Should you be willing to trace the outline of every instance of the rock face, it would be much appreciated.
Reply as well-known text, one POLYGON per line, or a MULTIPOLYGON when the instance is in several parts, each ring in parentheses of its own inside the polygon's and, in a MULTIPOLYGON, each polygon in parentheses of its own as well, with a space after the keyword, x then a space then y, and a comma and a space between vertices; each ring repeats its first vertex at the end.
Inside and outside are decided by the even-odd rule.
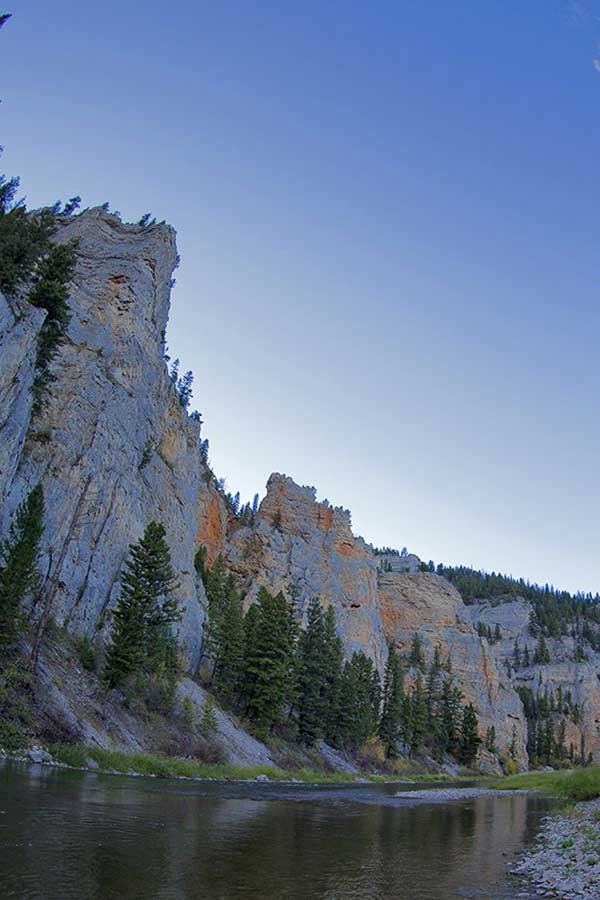
POLYGON ((261 585, 273 591, 296 589, 299 607, 303 613, 311 597, 319 597, 325 606, 334 604, 339 628, 347 653, 362 649, 370 655, 381 669, 386 657, 385 642, 378 605, 376 561, 370 548, 352 534, 349 511, 316 502, 314 488, 298 486, 291 478, 275 473, 268 480, 266 497, 262 501, 254 526, 237 529, 232 535, 227 547, 227 562, 247 590, 247 602, 253 602, 261 585))
MULTIPOLYGON (((577 724, 569 716, 565 718, 567 749, 572 742, 576 753, 580 752, 583 740, 586 755, 591 752, 595 761, 600 761, 600 655, 587 648, 588 662, 574 662, 575 644, 573 638, 565 636, 560 640, 546 639, 551 659, 549 664, 534 664, 533 659, 537 639, 529 633, 529 623, 532 607, 523 598, 495 605, 485 601, 468 608, 473 624, 481 622, 494 628, 498 625, 502 638, 491 645, 490 650, 497 661, 505 682, 516 687, 521 686, 529 688, 534 694, 562 690, 563 696, 570 691, 574 703, 581 708, 581 720, 577 724), (526 645, 529 649, 531 665, 514 667, 515 640, 519 645, 521 656, 526 645)), ((562 716, 555 715, 555 732, 557 732, 562 716)))
POLYGON ((473 702, 478 710, 482 734, 489 727, 494 726, 496 731, 496 745, 499 751, 507 753, 514 736, 518 761, 526 761, 526 728, 521 701, 511 685, 502 678, 502 672, 486 641, 478 636, 472 625, 470 614, 457 590, 444 578, 430 573, 400 574, 386 572, 380 575, 379 590, 380 606, 385 635, 401 652, 408 649, 415 633, 419 634, 423 642, 426 659, 431 660, 438 645, 443 659, 448 659, 467 700, 473 702))
POLYGON ((15 506, 38 480, 44 485, 47 513, 41 569, 44 576, 43 594, 51 603, 54 617, 75 632, 93 637, 106 627, 106 614, 118 596, 120 571, 130 543, 138 540, 149 520, 163 521, 181 582, 180 597, 186 611, 180 631, 190 663, 197 662, 201 635, 203 591, 196 581, 194 566, 197 509, 203 481, 199 455, 199 426, 188 418, 169 379, 163 357, 171 277, 176 259, 175 232, 168 226, 128 226, 100 210, 90 210, 61 227, 58 241, 79 240, 78 266, 70 298, 72 316, 67 339, 53 365, 55 380, 42 413, 30 426, 31 397, 29 393, 35 357, 35 338, 42 318, 32 309, 17 323, 3 305, 2 314, 9 327, 2 340, 2 463, 3 531, 15 506))
POLYGON ((266 493, 253 528, 241 528, 233 533, 227 545, 227 562, 248 591, 246 601, 252 603, 261 585, 273 591, 297 589, 301 611, 312 596, 319 596, 323 603, 335 607, 338 626, 347 654, 361 648, 373 658, 382 673, 385 664, 388 641, 394 643, 401 652, 409 648, 416 631, 421 635, 429 662, 438 644, 444 657, 451 657, 453 671, 468 700, 472 700, 479 710, 481 729, 495 725, 498 751, 507 752, 514 735, 518 762, 526 764, 526 728, 521 701, 510 683, 504 683, 496 661, 485 640, 478 637, 467 608, 453 586, 438 575, 419 573, 419 558, 390 556, 390 561, 398 561, 398 571, 382 571, 381 560, 362 539, 353 537, 349 512, 316 501, 314 488, 297 486, 288 476, 273 474, 269 480, 266 493), (405 562, 409 574, 400 565, 405 562))
POLYGON ((8 495, 21 457, 29 423, 31 408, 31 389, 34 379, 37 338, 45 317, 45 313, 26 304, 10 304, 0 293, 0 511, 6 507, 8 495))

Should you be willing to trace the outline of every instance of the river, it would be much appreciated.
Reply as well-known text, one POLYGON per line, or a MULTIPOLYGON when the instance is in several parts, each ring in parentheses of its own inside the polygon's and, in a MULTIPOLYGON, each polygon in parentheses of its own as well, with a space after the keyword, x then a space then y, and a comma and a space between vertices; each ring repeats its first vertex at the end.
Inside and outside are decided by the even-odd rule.
POLYGON ((507 874, 507 863, 534 836, 551 802, 535 795, 510 795, 432 804, 395 798, 400 785, 324 787, 184 782, 87 773, 5 761, 0 763, 0 897, 42 900, 185 900, 293 898, 439 900, 457 897, 514 899, 518 890, 507 874))

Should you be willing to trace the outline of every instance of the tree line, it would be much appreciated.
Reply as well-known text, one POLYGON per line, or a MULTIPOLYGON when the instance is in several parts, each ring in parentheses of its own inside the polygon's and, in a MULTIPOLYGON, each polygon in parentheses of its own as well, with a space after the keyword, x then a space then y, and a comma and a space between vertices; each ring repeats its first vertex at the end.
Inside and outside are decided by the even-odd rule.
POLYGON ((571 741, 567 747, 566 734, 566 720, 568 716, 577 726, 581 720, 581 711, 579 705, 573 702, 571 692, 564 692, 559 685, 555 696, 554 691, 546 689, 535 693, 532 689, 525 686, 517 686, 516 689, 523 704, 528 730, 527 748, 532 768, 541 764, 554 765, 568 762, 573 765, 586 765, 592 761, 591 754, 586 757, 585 737, 581 735, 580 744, 577 749, 571 741))
POLYGON ((345 660, 333 607, 324 608, 318 597, 308 601, 305 629, 300 628, 297 591, 292 588, 287 599, 282 591, 274 595, 262 587, 245 613, 243 600, 220 555, 211 569, 206 569, 202 552, 201 561, 208 604, 208 615, 203 650, 203 664, 206 681, 223 703, 264 730, 282 726, 299 741, 310 746, 320 739, 340 749, 355 752, 372 737, 381 739, 387 758, 430 752, 439 758, 449 753, 467 765, 474 762, 480 743, 477 714, 473 704, 465 704, 463 694, 452 678, 448 661, 443 663, 437 647, 430 667, 426 665, 421 638, 416 634, 405 659, 390 645, 382 688, 380 674, 372 660, 362 651, 356 651, 345 660), (407 673, 413 675, 410 686, 404 686, 407 673))
POLYGON ((530 624, 531 633, 535 636, 542 634, 546 637, 558 639, 563 636, 572 636, 576 640, 589 642, 596 649, 600 649, 600 636, 597 628, 600 624, 600 595, 582 592, 572 593, 559 590, 549 584, 542 585, 494 572, 490 573, 463 566, 451 567, 440 564, 434 570, 453 583, 467 604, 484 599, 500 600, 521 597, 529 601, 533 606, 530 624))
MULTIPOLYGON (((364 652, 358 650, 345 659, 333 607, 325 609, 317 597, 308 603, 305 629, 300 624, 297 590, 272 594, 264 586, 246 612, 233 576, 227 572, 222 556, 211 569, 205 566, 206 555, 200 547, 195 563, 203 579, 209 604, 201 657, 208 684, 224 706, 242 715, 263 732, 282 725, 293 739, 310 746, 321 740, 348 752, 357 752, 369 739, 379 739, 388 758, 429 753, 440 759, 448 753, 467 765, 475 761, 480 743, 477 714, 454 681, 449 660, 442 661, 438 646, 428 667, 420 636, 416 634, 404 658, 390 645, 382 686, 378 668, 364 652)), ((131 545, 121 579, 120 593, 112 615, 112 629, 100 676, 107 688, 153 692, 158 706, 169 707, 180 672, 174 627, 183 614, 176 595, 179 584, 162 524, 150 521, 139 541, 131 545)), ((0 650, 2 654, 17 643, 27 624, 22 602, 39 587, 38 557, 43 528, 44 504, 42 486, 35 487, 17 509, 8 536, 0 548, 0 650)))

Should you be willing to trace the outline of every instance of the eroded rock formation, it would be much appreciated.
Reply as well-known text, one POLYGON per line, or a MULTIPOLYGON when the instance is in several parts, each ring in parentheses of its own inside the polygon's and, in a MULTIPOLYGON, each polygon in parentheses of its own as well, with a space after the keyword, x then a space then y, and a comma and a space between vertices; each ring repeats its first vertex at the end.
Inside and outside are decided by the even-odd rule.
POLYGON ((315 489, 298 485, 286 475, 272 474, 255 521, 244 527, 232 516, 200 456, 200 427, 182 408, 164 362, 164 335, 168 316, 171 275, 176 259, 175 232, 166 225, 127 225, 98 208, 62 222, 57 240, 79 240, 78 265, 70 296, 72 316, 67 339, 53 363, 54 381, 41 414, 31 419, 36 340, 45 315, 23 301, 0 299, 0 531, 4 535, 13 510, 35 483, 43 482, 47 511, 42 560, 43 596, 49 600, 53 617, 72 632, 102 641, 109 632, 108 613, 118 597, 120 572, 130 544, 138 539, 151 518, 163 522, 181 583, 180 596, 186 612, 179 631, 192 671, 198 662, 205 605, 204 589, 193 565, 197 547, 206 546, 208 566, 222 553, 251 604, 262 584, 273 591, 295 591, 302 612, 313 595, 334 608, 347 654, 362 648, 383 672, 389 641, 404 651, 418 631, 429 659, 438 645, 468 699, 478 706, 482 731, 494 725, 498 750, 506 753, 514 736, 518 761, 525 765, 525 721, 515 684, 563 685, 584 708, 584 722, 569 735, 576 742, 584 732, 588 749, 600 758, 598 660, 575 665, 568 645, 553 646, 553 664, 508 676, 505 663, 516 637, 525 640, 530 612, 526 603, 466 607, 457 591, 443 578, 421 571, 418 556, 376 556, 370 546, 352 533, 349 511, 316 501, 315 489), (501 627, 503 639, 492 646, 476 633, 478 620, 501 627))

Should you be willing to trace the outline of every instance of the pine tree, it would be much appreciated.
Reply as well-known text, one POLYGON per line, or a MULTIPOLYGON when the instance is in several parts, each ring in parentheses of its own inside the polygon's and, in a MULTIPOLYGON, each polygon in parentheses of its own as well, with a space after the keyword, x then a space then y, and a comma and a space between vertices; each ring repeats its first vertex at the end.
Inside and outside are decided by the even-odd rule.
POLYGON ((426 693, 423 684, 422 676, 419 671, 411 693, 411 711, 410 715, 411 725, 411 742, 410 751, 412 756, 418 755, 422 749, 427 732, 427 726, 428 718, 426 693))
POLYGON ((514 666, 515 670, 520 668, 521 662, 521 657, 520 648, 519 644, 518 639, 515 638, 514 644, 513 655, 514 666))
POLYGON ((279 718, 289 693, 294 649, 290 608, 281 592, 274 597, 265 588, 261 588, 257 597, 258 614, 250 648, 245 660, 248 695, 246 703, 248 715, 262 727, 272 727, 279 718))
POLYGON ((203 579, 208 605, 207 618, 204 625, 202 639, 202 659, 210 670, 209 683, 212 683, 217 659, 222 640, 224 612, 230 587, 223 555, 219 554, 211 570, 205 567, 203 579))
POLYGON ((425 667, 425 659, 423 649, 423 643, 419 634, 415 632, 412 643, 408 659, 410 665, 424 671, 425 667))
POLYGON ((38 560, 40 543, 43 532, 44 502, 42 485, 36 485, 19 506, 12 521, 7 539, 0 544, 0 651, 14 643, 24 628, 26 620, 22 608, 23 601, 37 589, 39 583, 38 560))
POLYGON ((495 726, 491 726, 486 729, 485 747, 488 752, 492 753, 496 753, 496 733, 495 726))
POLYGON ((257 515, 259 507, 259 495, 257 492, 254 496, 252 504, 252 516, 254 517, 257 515))
POLYGON ((545 664, 550 662, 550 652, 543 634, 541 634, 539 638, 538 645, 534 654, 534 664, 545 664))
POLYGON ((324 619, 325 635, 325 712, 324 733, 327 741, 334 743, 336 739, 337 718, 339 707, 342 672, 344 656, 342 642, 337 632, 334 606, 329 606, 326 611, 324 619))
POLYGON ((64 340, 71 315, 68 302, 69 294, 68 286, 74 275, 76 260, 76 243, 54 245, 37 267, 35 284, 27 297, 29 302, 36 307, 46 310, 47 314, 39 334, 36 361, 36 375, 33 386, 34 412, 39 411, 44 393, 54 378, 49 369, 51 361, 64 340))
POLYGON ((356 651, 344 666, 341 682, 337 733, 338 735, 337 743, 349 749, 356 750, 370 737, 376 732, 379 720, 381 694, 378 673, 371 659, 361 651, 356 651))
POLYGON ((476 758, 481 741, 478 730, 478 718, 475 708, 471 702, 463 710, 459 758, 462 763, 469 766, 476 758))
POLYGON ((460 731, 462 719, 462 713, 461 706, 463 698, 462 691, 449 680, 443 683, 440 705, 440 720, 439 724, 440 748, 443 752, 457 755, 460 742, 460 731))
POLYGON ((523 663, 524 667, 529 667, 531 663, 530 662, 530 654, 529 649, 527 643, 525 646, 523 657, 523 663))
POLYGON ((379 735, 384 744, 387 756, 393 758, 398 755, 398 745, 400 741, 404 704, 404 676, 400 659, 394 646, 390 643, 388 649, 388 657, 384 677, 383 704, 381 717, 379 725, 379 735))
POLYGON ((140 541, 130 547, 130 556, 125 565, 125 571, 122 577, 120 598, 113 614, 113 629, 112 642, 108 650, 104 677, 108 687, 115 687, 131 675, 143 672, 149 674, 166 672, 174 674, 174 640, 172 636, 172 625, 182 617, 174 593, 178 586, 178 580, 171 563, 170 551, 165 539, 165 530, 161 523, 150 522, 140 541))
POLYGON ((244 636, 244 617, 242 600, 233 582, 233 578, 229 578, 224 604, 220 614, 219 642, 216 654, 214 677, 215 689, 226 704, 234 705, 238 699, 241 691, 241 681, 243 672, 244 636))
POLYGON ((326 706, 327 653, 325 624, 322 606, 317 598, 313 598, 308 605, 306 629, 301 633, 298 643, 298 660, 297 701, 299 733, 301 741, 310 745, 323 736, 325 727, 326 706))

